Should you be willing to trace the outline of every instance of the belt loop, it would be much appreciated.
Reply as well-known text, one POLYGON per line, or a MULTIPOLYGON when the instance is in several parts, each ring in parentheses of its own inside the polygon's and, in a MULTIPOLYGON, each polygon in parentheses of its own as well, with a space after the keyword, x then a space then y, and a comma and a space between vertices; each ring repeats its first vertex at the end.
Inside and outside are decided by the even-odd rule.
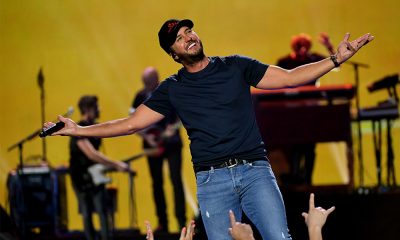
POLYGON ((212 166, 210 168, 210 173, 214 173, 215 168, 212 166))
POLYGON ((237 166, 238 164, 239 163, 237 158, 232 158, 234 159, 230 158, 228 161, 228 165, 227 168, 231 168, 237 166), (232 161, 233 160, 235 161, 232 161))

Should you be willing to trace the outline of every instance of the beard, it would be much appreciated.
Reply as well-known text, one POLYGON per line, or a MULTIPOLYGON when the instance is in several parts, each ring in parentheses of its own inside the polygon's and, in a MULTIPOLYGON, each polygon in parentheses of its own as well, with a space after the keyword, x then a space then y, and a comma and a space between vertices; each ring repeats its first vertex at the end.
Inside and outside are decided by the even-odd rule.
POLYGON ((193 64, 202 60, 205 56, 203 49, 203 45, 200 39, 199 42, 198 41, 200 47, 199 48, 196 52, 190 53, 174 53, 179 57, 179 61, 180 63, 184 62, 188 64, 193 64))

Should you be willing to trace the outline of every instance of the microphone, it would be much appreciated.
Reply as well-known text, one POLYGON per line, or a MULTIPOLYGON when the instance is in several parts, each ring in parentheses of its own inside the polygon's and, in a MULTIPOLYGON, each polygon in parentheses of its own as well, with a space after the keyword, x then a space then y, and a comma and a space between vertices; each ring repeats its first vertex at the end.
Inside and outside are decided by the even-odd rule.
MULTIPOLYGON (((40 131, 39 135, 42 139, 43 138, 49 135, 62 129, 65 125, 63 122, 59 121, 54 125, 50 127, 46 128, 44 128, 40 131)), ((65 114, 63 114, 63 117, 69 117, 73 114, 74 110, 75 109, 71 106, 70 106, 65 114)))
POLYGON ((51 134, 60 130, 65 126, 65 123, 60 121, 58 122, 52 126, 47 128, 43 128, 39 134, 40 137, 43 138, 49 135, 51 135, 51 134))
POLYGON ((65 117, 69 117, 73 114, 74 110, 75 109, 71 106, 69 106, 67 112, 62 116, 65 117))

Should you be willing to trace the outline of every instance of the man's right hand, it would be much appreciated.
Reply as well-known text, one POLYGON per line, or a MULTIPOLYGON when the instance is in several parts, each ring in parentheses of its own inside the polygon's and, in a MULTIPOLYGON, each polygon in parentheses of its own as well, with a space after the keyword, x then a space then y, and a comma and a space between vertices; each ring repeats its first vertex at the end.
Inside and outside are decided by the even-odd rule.
POLYGON ((116 164, 116 166, 115 166, 118 171, 129 172, 130 170, 129 164, 126 163, 121 161, 117 161, 116 164))
MULTIPOLYGON (((78 127, 78 126, 72 119, 66 118, 60 115, 58 116, 58 120, 65 123, 65 127, 60 130, 50 135, 53 136, 59 135, 66 136, 72 136, 76 134, 78 127)), ((44 122, 43 128, 48 128, 56 124, 52 122, 46 122, 45 124, 44 122)))

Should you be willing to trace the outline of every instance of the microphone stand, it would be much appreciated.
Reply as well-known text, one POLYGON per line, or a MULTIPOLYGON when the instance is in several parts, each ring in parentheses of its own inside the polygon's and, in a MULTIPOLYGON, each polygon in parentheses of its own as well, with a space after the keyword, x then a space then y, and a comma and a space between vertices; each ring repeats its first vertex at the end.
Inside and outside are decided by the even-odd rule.
MULTIPOLYGON (((23 153, 22 155, 23 145, 24 143, 33 139, 39 135, 42 129, 43 128, 39 128, 29 135, 16 143, 10 146, 7 150, 8 151, 10 151, 17 147, 19 148, 19 168, 22 169, 23 165, 23 153)), ((72 107, 69 107, 67 112, 64 114, 63 115, 64 117, 68 117, 72 115, 73 111, 74 111, 72 107)), ((54 122, 56 121, 58 120, 54 120, 54 122)))
POLYGON ((359 179, 360 187, 361 191, 364 186, 364 167, 363 162, 362 141, 362 130, 360 116, 359 117, 360 109, 360 105, 359 84, 359 67, 368 68, 369 68, 369 65, 363 63, 351 61, 346 61, 345 63, 353 66, 354 72, 356 91, 356 102, 357 116, 357 120, 358 140, 359 138, 358 145, 358 151, 359 171, 359 179))
POLYGON ((10 151, 17 147, 18 147, 19 151, 19 168, 18 168, 20 172, 22 172, 23 164, 23 145, 24 143, 33 139, 37 136, 38 136, 41 130, 41 128, 40 128, 21 140, 14 144, 10 146, 7 150, 10 151))
MULTIPOLYGON (((40 93, 41 105, 41 123, 43 124, 45 121, 45 97, 44 80, 44 76, 42 72, 42 68, 40 68, 37 79, 41 94, 40 93)), ((46 142, 46 138, 42 138, 42 155, 43 161, 47 162, 47 153, 46 142)))

